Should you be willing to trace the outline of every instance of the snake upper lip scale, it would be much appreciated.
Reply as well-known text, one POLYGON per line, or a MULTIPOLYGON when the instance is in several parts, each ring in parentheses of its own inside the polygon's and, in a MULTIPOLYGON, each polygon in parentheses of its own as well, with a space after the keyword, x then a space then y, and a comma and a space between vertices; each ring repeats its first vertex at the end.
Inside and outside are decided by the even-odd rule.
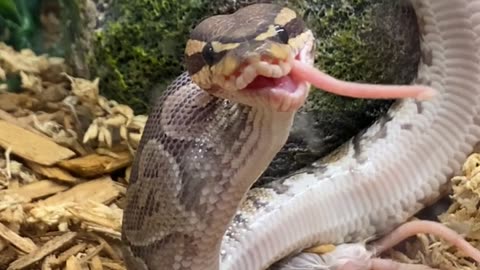
MULTIPOLYGON (((215 89, 215 84, 221 81, 241 64, 239 58, 270 43, 270 55, 285 60, 285 51, 295 52, 305 45, 301 35, 310 32, 299 17, 290 9, 269 4, 250 5, 230 15, 213 16, 201 22, 192 32, 186 47, 187 70, 170 84, 151 111, 135 156, 127 192, 122 227, 125 261, 128 269, 143 270, 258 270, 267 268, 282 258, 297 254, 306 247, 324 243, 336 244, 359 241, 388 232, 406 220, 438 196, 451 175, 460 171, 462 163, 480 139, 480 0, 417 0, 412 2, 419 21, 422 56, 415 83, 433 87, 438 92, 434 98, 424 101, 405 99, 398 101, 387 114, 368 129, 353 138, 331 156, 316 162, 311 170, 275 181, 266 186, 250 189, 253 183, 266 168, 287 139, 298 104, 291 102, 276 102, 253 91, 244 91, 227 87, 215 89)), ((369 85, 351 90, 354 84, 339 84, 337 80, 322 76, 309 65, 293 60, 291 75, 323 89, 340 92, 346 86, 349 95, 357 95, 363 88, 372 98, 381 87, 369 85)), ((392 91, 397 97, 421 94, 426 88, 405 86, 392 91)), ((280 89, 289 98, 292 93, 280 89)))

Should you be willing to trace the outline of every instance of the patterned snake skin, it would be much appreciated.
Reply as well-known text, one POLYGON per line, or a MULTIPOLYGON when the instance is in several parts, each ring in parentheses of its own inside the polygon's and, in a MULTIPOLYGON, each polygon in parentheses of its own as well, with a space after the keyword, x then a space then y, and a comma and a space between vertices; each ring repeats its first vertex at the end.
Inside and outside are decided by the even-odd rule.
POLYGON ((451 175, 459 171, 462 163, 480 138, 480 0, 419 0, 413 2, 418 18, 421 34, 422 57, 416 82, 432 86, 440 92, 434 99, 427 101, 402 100, 392 107, 388 114, 364 132, 351 140, 332 157, 317 162, 311 169, 277 181, 265 187, 248 190, 286 140, 295 113, 275 113, 261 107, 251 107, 215 97, 195 87, 188 75, 184 73, 170 85, 151 113, 136 157, 127 194, 127 205, 124 215, 122 236, 126 247, 124 253, 128 269, 187 269, 258 270, 267 268, 278 260, 315 244, 358 241, 387 232, 410 217, 436 197, 451 175))

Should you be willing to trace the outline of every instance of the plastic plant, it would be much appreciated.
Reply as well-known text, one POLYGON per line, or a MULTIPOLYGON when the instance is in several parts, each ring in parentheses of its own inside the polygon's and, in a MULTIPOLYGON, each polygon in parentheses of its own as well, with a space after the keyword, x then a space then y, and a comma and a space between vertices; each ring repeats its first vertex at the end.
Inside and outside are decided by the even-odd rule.
POLYGON ((29 48, 37 52, 42 48, 39 41, 40 31, 38 31, 40 27, 39 17, 38 15, 40 4, 40 0, 0 0, 0 40, 12 46, 17 50, 29 48))

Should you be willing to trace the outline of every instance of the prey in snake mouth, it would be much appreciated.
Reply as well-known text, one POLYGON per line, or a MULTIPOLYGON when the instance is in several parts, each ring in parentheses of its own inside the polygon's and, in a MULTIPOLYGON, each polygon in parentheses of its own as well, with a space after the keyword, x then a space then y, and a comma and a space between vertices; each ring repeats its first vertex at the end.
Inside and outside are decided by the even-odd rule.
POLYGON ((407 97, 430 98, 436 91, 422 86, 392 86, 365 84, 346 82, 333 78, 314 67, 314 37, 301 18, 291 9, 279 6, 264 4, 258 4, 243 8, 232 14, 213 16, 202 22, 192 31, 185 50, 186 66, 189 74, 194 82, 202 89, 217 97, 254 107, 269 108, 274 111, 285 112, 295 112, 305 101, 311 85, 328 92, 340 95, 361 98, 403 98, 407 97))
POLYGON ((308 66, 313 66, 314 38, 312 32, 306 28, 303 22, 292 10, 278 6, 274 6, 270 13, 260 12, 258 7, 246 7, 230 15, 220 15, 209 18, 208 23, 202 22, 192 32, 185 51, 187 68, 192 79, 203 89, 216 96, 251 106, 267 106, 276 111, 296 111, 304 102, 310 86, 308 81, 291 76, 294 60, 308 66), (217 25, 218 29, 212 29, 211 25, 217 25))

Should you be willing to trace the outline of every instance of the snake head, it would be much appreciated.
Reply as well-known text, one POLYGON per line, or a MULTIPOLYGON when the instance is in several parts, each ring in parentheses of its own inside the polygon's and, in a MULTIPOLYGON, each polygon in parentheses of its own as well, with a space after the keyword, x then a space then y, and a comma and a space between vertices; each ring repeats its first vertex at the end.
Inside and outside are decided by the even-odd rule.
POLYGON ((201 22, 192 32, 186 46, 185 53, 187 69, 193 81, 200 87, 213 95, 250 106, 265 107, 278 111, 295 111, 304 103, 310 86, 308 82, 291 77, 292 63, 294 59, 313 65, 313 58, 314 38, 312 32, 306 28, 302 19, 291 9, 271 4, 255 4, 244 8, 230 15, 220 15, 211 17, 201 22))

